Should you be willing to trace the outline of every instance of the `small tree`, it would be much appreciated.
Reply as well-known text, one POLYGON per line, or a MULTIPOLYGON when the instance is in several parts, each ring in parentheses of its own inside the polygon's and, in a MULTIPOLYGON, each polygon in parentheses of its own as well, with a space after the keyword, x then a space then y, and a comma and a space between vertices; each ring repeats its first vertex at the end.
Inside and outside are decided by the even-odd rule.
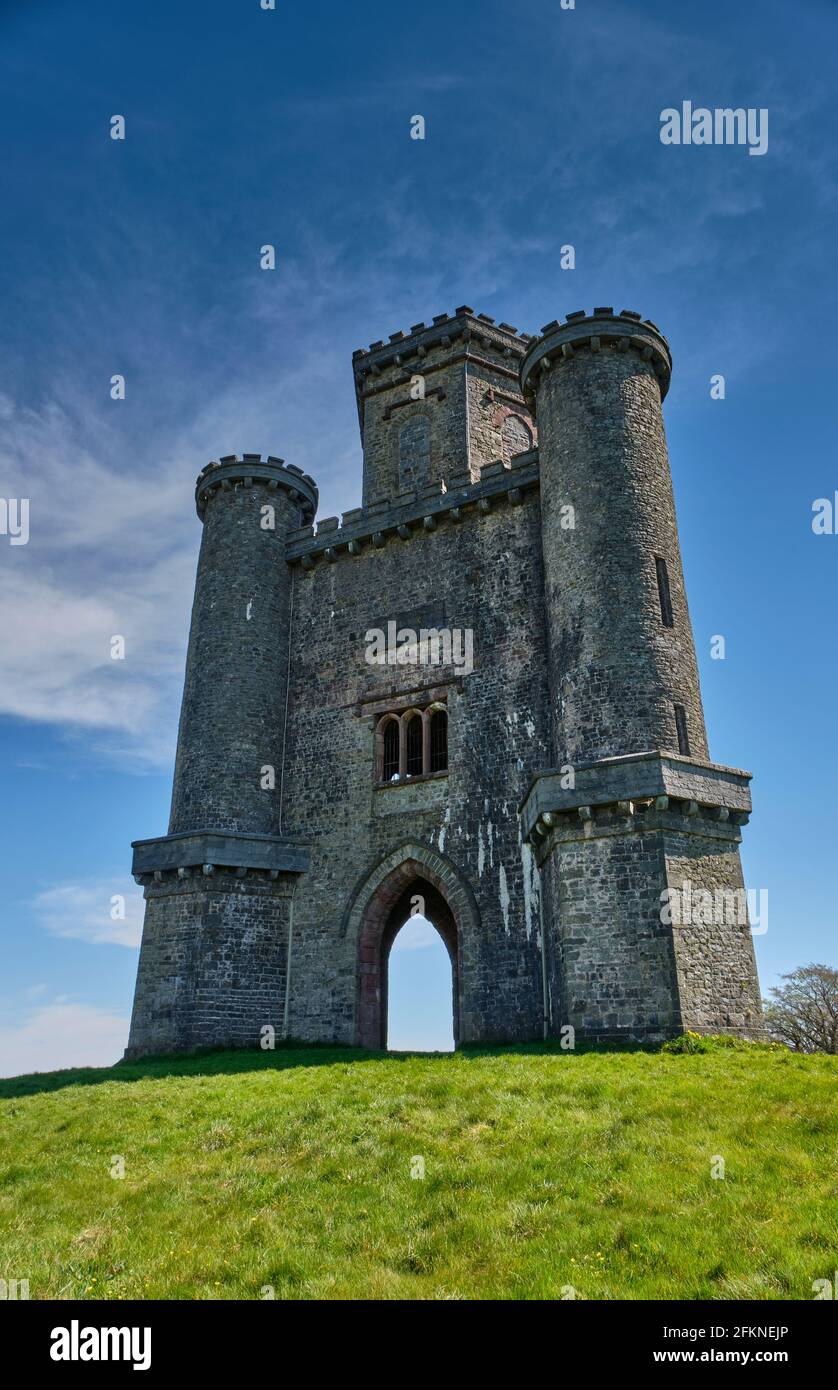
POLYGON ((771 990, 772 1000, 765 1000, 765 1023, 772 1037, 797 1051, 809 1053, 819 1051, 834 1054, 838 1053, 838 971, 823 964, 811 963, 780 977, 787 983, 771 990))

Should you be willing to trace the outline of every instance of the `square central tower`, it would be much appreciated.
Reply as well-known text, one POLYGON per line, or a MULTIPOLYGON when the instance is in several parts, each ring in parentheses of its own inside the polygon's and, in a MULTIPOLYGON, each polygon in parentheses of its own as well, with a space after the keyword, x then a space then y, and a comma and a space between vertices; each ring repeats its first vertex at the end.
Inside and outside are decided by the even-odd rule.
POLYGON ((453 315, 443 314, 426 323, 414 325, 408 334, 399 332, 352 354, 364 456, 363 501, 365 507, 385 497, 392 500, 425 488, 446 492, 455 478, 458 483, 478 481, 485 466, 501 459, 508 466, 514 456, 528 452, 537 445, 536 424, 520 388, 520 363, 532 337, 463 305, 453 315))

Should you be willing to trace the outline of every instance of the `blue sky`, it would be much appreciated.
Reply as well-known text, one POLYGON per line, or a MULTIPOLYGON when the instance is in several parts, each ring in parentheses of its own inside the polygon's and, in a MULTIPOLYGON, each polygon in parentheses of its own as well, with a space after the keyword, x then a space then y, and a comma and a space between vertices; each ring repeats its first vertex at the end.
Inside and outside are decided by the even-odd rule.
MULTIPOLYGON (((129 871, 131 839, 165 831, 191 591, 200 532, 191 497, 195 474, 211 457, 245 451, 280 454, 318 479, 324 516, 359 503, 360 457, 350 363, 352 349, 463 303, 531 332, 564 312, 606 304, 637 309, 662 326, 676 363, 665 413, 712 757, 753 771, 755 812, 742 848, 747 885, 769 891, 769 929, 755 941, 764 990, 784 971, 813 958, 835 963, 836 607, 837 536, 812 534, 812 501, 837 491, 835 365, 836 121, 832 57, 838 45, 838 11, 824 0, 684 6, 640 0, 481 5, 289 4, 264 12, 256 0, 85 2, 0 3, 4 353, 0 354, 0 496, 30 498, 30 542, 14 547, 0 534, 3 636, 0 652, 0 932, 0 1072, 114 1059, 125 1041, 141 915, 129 871), (769 151, 758 158, 740 146, 664 147, 659 140, 661 110, 682 103, 769 109, 769 151), (111 895, 127 896, 126 922, 109 920, 111 895), (111 634, 126 636, 126 661, 108 659, 111 634), (276 245, 277 270, 259 270, 259 248, 276 245), (126 141, 109 139, 111 115, 126 116, 126 141), (109 399, 112 374, 126 376, 126 400, 109 399), (726 399, 710 400, 710 376, 725 375, 726 399), (576 269, 560 270, 559 247, 576 247, 576 269), (426 117, 426 140, 409 139, 412 115, 426 117), (725 636, 725 660, 710 659, 710 639, 725 636)), ((393 965, 415 989, 398 1022, 405 1043, 443 1045, 430 996, 448 997, 444 951, 419 944, 393 965)))

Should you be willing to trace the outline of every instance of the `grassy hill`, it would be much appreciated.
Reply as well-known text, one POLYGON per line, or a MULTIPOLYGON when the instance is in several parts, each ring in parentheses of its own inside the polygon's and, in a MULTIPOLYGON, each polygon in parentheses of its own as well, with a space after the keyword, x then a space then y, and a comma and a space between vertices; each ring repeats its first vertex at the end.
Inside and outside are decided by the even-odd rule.
POLYGON ((226 1053, 0 1081, 0 1277, 30 1279, 30 1297, 259 1299, 271 1285, 277 1298, 557 1298, 571 1285, 581 1299, 813 1298, 812 1280, 831 1276, 837 1265, 838 1058, 740 1044, 686 1056, 658 1051, 579 1050, 575 1054, 540 1046, 465 1051, 454 1056, 311 1049, 226 1053), (725 1161, 724 1179, 710 1176, 716 1155, 725 1161), (124 1179, 110 1176, 116 1155, 124 1159, 124 1179))

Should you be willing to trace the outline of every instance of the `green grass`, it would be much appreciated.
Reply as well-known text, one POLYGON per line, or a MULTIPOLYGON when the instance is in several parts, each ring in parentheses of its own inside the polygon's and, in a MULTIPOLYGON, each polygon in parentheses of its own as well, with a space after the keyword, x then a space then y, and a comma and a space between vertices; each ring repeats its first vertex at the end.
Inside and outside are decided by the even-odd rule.
POLYGON ((836 1151, 838 1059, 744 1045, 688 1055, 649 1051, 580 1050, 574 1054, 539 1046, 477 1050, 448 1055, 384 1055, 322 1049, 222 1053, 0 1081, 0 1278, 29 1278, 31 1298, 255 1299, 268 1284, 279 1298, 558 1298, 569 1284, 586 1299, 812 1299, 812 1280, 831 1277, 838 1264, 836 1151), (112 1155, 124 1157, 125 1178, 110 1177, 112 1155), (710 1176, 715 1154, 725 1160, 725 1180, 710 1176), (411 1179, 412 1157, 424 1158, 425 1178, 411 1179))

